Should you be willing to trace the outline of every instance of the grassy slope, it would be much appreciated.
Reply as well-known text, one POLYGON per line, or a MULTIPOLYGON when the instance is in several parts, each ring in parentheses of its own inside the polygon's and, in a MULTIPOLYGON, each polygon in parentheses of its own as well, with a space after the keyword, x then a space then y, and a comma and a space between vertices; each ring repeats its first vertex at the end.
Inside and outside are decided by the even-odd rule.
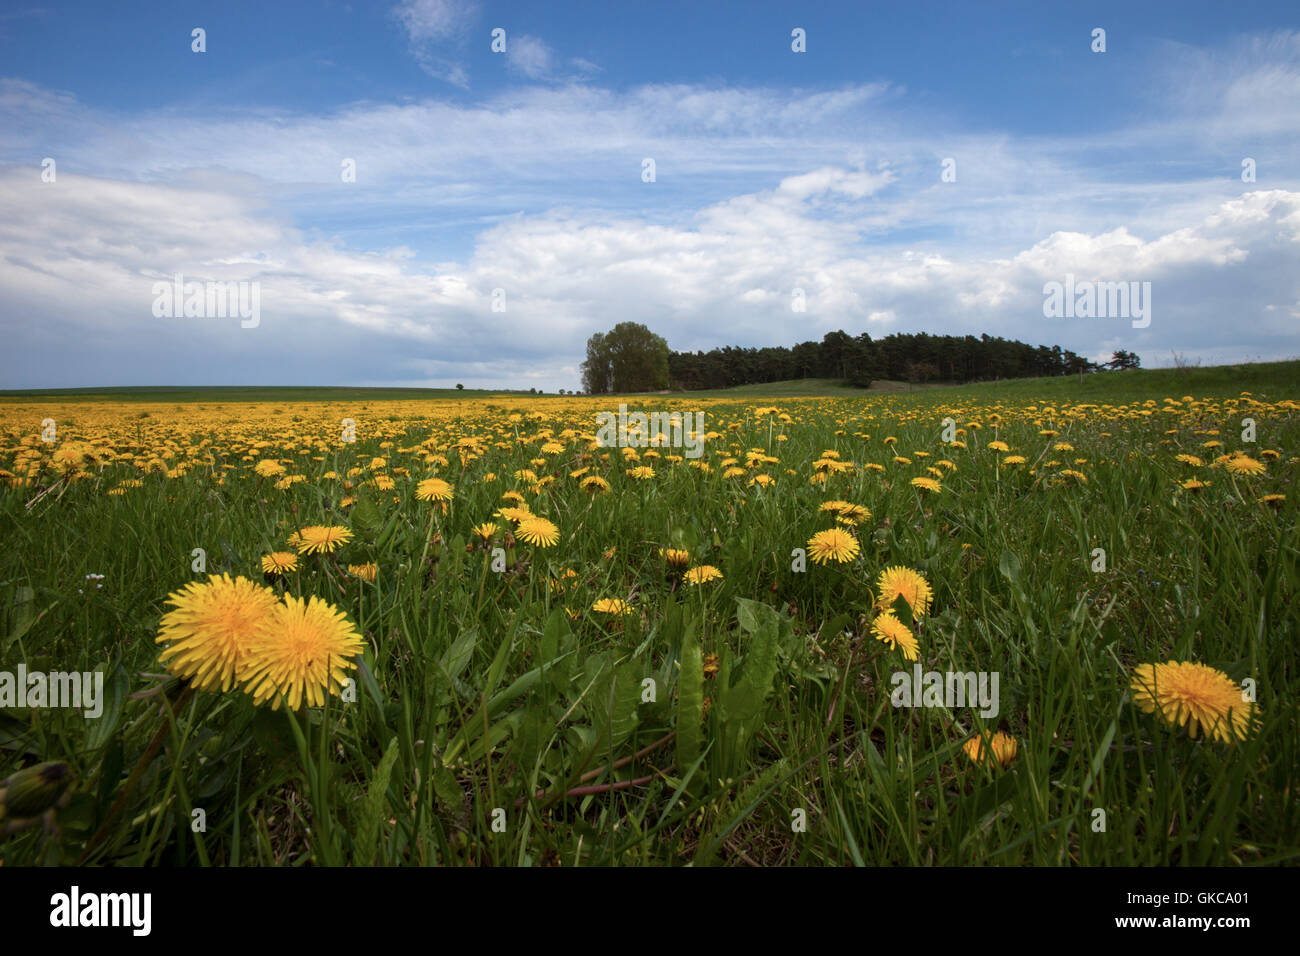
MULTIPOLYGON (((833 379, 809 378, 723 389, 668 393, 673 397, 736 398, 852 397, 880 392, 940 392, 947 396, 977 399, 1038 398, 1101 403, 1190 394, 1200 397, 1236 395, 1243 391, 1253 391, 1257 397, 1275 399, 1300 394, 1300 360, 1186 369, 1150 369, 1077 376, 1017 379, 957 386, 934 384, 911 386, 902 382, 877 381, 868 392, 833 379)), ((250 386, 246 387, 127 387, 0 391, 0 400, 41 401, 57 398, 63 401, 92 400, 106 397, 122 401, 239 402, 358 401, 419 400, 500 396, 553 399, 554 394, 536 396, 526 392, 502 390, 394 388, 370 388, 299 386, 277 387, 250 386)))

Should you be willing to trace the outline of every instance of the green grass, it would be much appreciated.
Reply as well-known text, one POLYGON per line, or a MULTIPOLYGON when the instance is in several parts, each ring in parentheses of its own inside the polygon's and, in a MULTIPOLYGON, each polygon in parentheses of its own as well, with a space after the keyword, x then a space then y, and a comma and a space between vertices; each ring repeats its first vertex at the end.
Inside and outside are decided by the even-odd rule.
MULTIPOLYGON (((37 670, 105 669, 110 693, 104 718, 90 721, 64 709, 0 711, 0 777, 35 761, 67 761, 77 776, 56 837, 31 827, 0 842, 0 861, 11 864, 225 865, 382 864, 566 865, 1119 865, 1272 864, 1300 860, 1300 756, 1295 659, 1298 542, 1295 485, 1300 421, 1291 409, 1213 405, 1191 414, 1067 415, 1067 403, 1111 404, 1252 391, 1273 401, 1300 398, 1291 364, 1241 370, 1106 375, 1104 398, 1061 380, 813 399, 755 391, 707 405, 712 474, 658 460, 653 481, 629 478, 620 459, 584 458, 584 442, 544 456, 539 428, 588 430, 597 405, 535 403, 536 418, 512 422, 494 410, 447 420, 415 411, 359 421, 357 444, 340 445, 334 420, 309 417, 242 429, 211 418, 68 424, 61 442, 112 437, 119 451, 172 449, 191 469, 172 478, 112 462, 69 484, 47 469, 31 484, 0 490, 1 659, 37 670), (194 580, 192 549, 205 548, 208 569, 262 579, 257 563, 296 525, 346 524, 356 535, 338 556, 304 558, 286 592, 324 597, 347 613, 367 639, 354 699, 292 714, 256 707, 240 692, 186 694, 162 673, 154 640, 167 594, 194 580), (894 564, 924 572, 935 595, 918 633, 924 670, 999 672, 1000 712, 986 721, 970 708, 893 708, 891 676, 913 666, 870 634, 877 572, 894 564), (1136 663, 1194 659, 1257 685, 1259 730, 1233 745, 1191 739, 1132 705, 1127 688, 1136 663), (502 573, 471 533, 515 487, 562 531, 554 548, 511 547, 502 573), (868 506, 856 561, 795 569, 791 552, 832 522, 817 506, 831 497, 868 506), (457 488, 447 512, 414 498, 411 482, 425 473, 415 446, 488 431, 484 457, 439 469, 457 488), (1200 454, 1212 428, 1226 449, 1278 451, 1259 479, 1177 464, 1176 451, 1200 454), (367 489, 345 510, 339 483, 324 477, 381 456, 411 469, 392 495, 367 489), (779 456, 768 489, 720 477, 729 443, 779 456), (972 734, 1001 728, 1020 742, 1007 769, 975 766, 960 750, 972 734), (253 456, 281 458, 308 480, 282 491, 248 472, 253 431, 270 442, 253 456), (692 588, 658 556, 668 546, 722 570, 722 581, 692 588), (825 449, 884 466, 810 485, 813 463, 825 449), (1025 467, 995 467, 990 413, 1003 415, 999 437, 1029 459, 1025 467), (540 456, 556 480, 536 493, 510 475, 540 456), (908 483, 944 457, 956 464, 933 497, 908 483), (585 465, 610 480, 612 493, 591 498, 568 473, 585 465), (960 449, 940 441, 946 418, 983 423, 960 449), (637 612, 619 624, 590 609, 597 598, 629 599, 637 612), (794 419, 785 425, 749 414, 766 396, 794 419), (382 570, 373 586, 347 574, 346 565, 373 559, 382 570), (1046 480, 1081 457, 1086 485, 1046 480), (170 722, 156 697, 130 697, 160 686, 179 704, 170 722), (1258 444, 1242 444, 1240 419, 1258 418, 1258 444), (1194 472, 1212 482, 1199 496, 1177 486, 1194 472), (1255 500, 1267 490, 1289 495, 1277 512, 1255 500), (1041 398, 1061 403, 1055 414, 1024 409, 1041 398), (134 475, 142 486, 106 494, 134 475)), ((0 466, 9 470, 39 411, 1 404, 0 466)), ((645 408, 692 407, 690 395, 644 398, 645 408)))

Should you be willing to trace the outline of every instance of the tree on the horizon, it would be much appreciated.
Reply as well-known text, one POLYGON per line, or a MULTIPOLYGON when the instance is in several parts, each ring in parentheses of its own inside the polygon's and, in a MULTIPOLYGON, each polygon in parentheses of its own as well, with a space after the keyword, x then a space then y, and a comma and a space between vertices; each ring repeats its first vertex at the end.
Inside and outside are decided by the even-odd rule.
POLYGON ((639 323, 621 322, 607 333, 594 333, 587 342, 587 356, 581 367, 584 390, 590 394, 601 394, 660 390, 668 387, 669 377, 668 360, 670 355, 666 340, 639 323))
POLYGON ((1122 349, 1112 352, 1111 360, 1105 364, 1106 368, 1115 370, 1140 368, 1140 357, 1135 353, 1122 349))

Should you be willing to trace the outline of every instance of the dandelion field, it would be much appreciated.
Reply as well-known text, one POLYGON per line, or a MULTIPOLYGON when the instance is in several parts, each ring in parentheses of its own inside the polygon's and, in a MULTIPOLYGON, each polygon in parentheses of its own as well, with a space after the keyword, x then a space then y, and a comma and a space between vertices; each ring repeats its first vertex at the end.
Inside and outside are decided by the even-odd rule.
POLYGON ((704 455, 693 460, 674 447, 597 447, 595 419, 609 398, 503 396, 432 400, 196 401, 30 398, 0 400, 0 669, 104 671, 103 714, 91 720, 73 709, 0 707, 0 779, 48 762, 67 765, 23 815, 8 808, 3 864, 230 865, 1253 865, 1300 859, 1296 477, 1300 451, 1300 406, 1286 385, 1072 396, 1067 384, 1030 382, 1002 395, 989 387, 833 397, 651 396, 627 400, 634 409, 705 412, 704 455), (893 688, 919 671, 997 674, 996 716, 967 705, 894 706, 893 688))

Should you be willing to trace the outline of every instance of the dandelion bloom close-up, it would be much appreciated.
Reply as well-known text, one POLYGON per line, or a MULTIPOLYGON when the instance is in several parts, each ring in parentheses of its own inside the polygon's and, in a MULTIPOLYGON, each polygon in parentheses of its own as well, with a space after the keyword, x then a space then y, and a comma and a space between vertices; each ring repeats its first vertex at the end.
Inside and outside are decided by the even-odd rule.
POLYGON ((515 532, 517 537, 532 545, 542 547, 551 547, 559 541, 559 528, 549 520, 543 517, 532 515, 520 522, 515 532))
POLYGON ((352 540, 353 534, 350 529, 340 526, 309 526, 302 529, 298 534, 297 550, 300 554, 331 553, 340 546, 346 544, 352 540))
POLYGON ((891 649, 901 648, 906 660, 917 660, 919 653, 919 642, 911 630, 889 610, 877 615, 872 624, 872 633, 875 638, 889 645, 891 649))
POLYGON ((853 535, 840 528, 832 528, 817 533, 807 543, 809 555, 816 564, 824 564, 832 560, 839 563, 848 563, 858 556, 860 549, 859 543, 853 535))
POLYGON ((348 670, 356 668, 354 660, 364 649, 363 638, 341 610, 315 596, 308 600, 287 595, 261 623, 249 644, 247 689, 258 706, 270 699, 275 710, 286 697, 290 710, 298 710, 304 701, 311 706, 322 706, 326 695, 340 690, 348 670))
POLYGON ((883 608, 891 607, 898 598, 903 598, 909 606, 914 616, 921 617, 928 613, 932 597, 932 592, 929 583, 923 575, 911 569, 899 566, 891 566, 880 572, 876 582, 877 606, 883 608))
POLYGON ((162 617, 156 642, 169 645, 159 653, 159 660, 175 676, 191 679, 196 688, 227 690, 245 677, 248 648, 256 630, 267 620, 277 604, 276 594, 267 588, 243 577, 232 579, 224 573, 201 582, 192 582, 170 595, 166 601, 175 608, 162 617))
POLYGON ((719 569, 710 565, 702 565, 689 569, 684 576, 684 580, 691 585, 699 585, 723 578, 723 575, 719 569))
POLYGON ((432 501, 446 501, 451 499, 454 493, 453 486, 444 480, 435 477, 422 480, 417 484, 416 497, 421 500, 432 501))
POLYGON ((298 556, 292 552, 276 551, 262 557, 261 566, 264 573, 274 575, 282 575, 287 572, 295 571, 297 567, 298 556))
POLYGON ((1255 704, 1245 697, 1242 687, 1221 671, 1200 663, 1171 661, 1166 663, 1140 664, 1134 669, 1131 685, 1134 701, 1144 713, 1157 713, 1172 726, 1185 728, 1192 739, 1202 734, 1224 742, 1245 738, 1251 733, 1255 704))
POLYGON ((1234 475, 1256 476, 1266 473, 1266 466, 1256 459, 1244 455, 1240 455, 1228 459, 1223 466, 1225 470, 1234 475))

